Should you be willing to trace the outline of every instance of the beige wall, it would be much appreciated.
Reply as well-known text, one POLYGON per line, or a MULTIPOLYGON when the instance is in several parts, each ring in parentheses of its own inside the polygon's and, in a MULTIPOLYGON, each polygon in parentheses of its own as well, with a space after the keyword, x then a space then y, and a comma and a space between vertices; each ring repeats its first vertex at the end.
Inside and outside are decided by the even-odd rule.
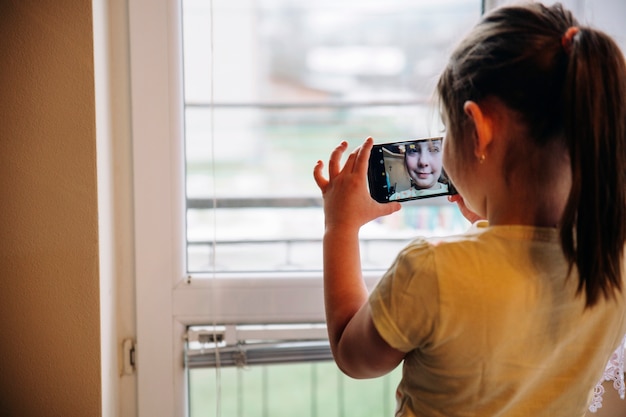
POLYGON ((96 178, 96 148, 91 0, 1 0, 0 5, 0 337, 0 416, 97 416, 101 414, 101 394, 97 199, 96 178))

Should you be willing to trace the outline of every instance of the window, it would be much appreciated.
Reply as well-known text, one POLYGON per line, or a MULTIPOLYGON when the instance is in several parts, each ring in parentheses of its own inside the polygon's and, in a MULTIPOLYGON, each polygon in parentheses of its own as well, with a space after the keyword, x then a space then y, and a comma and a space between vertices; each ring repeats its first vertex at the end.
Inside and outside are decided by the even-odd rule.
MULTIPOLYGON (((133 118, 137 293, 137 335, 138 403, 140 416, 185 416, 192 410, 204 387, 226 391, 243 376, 272 380, 274 374, 307 374, 303 381, 319 380, 333 369, 323 362, 304 363, 321 352, 329 353, 318 336, 289 353, 315 352, 290 364, 277 364, 266 359, 299 334, 292 328, 278 338, 268 335, 267 326, 320 326, 324 319, 321 279, 321 242, 323 221, 320 197, 310 174, 316 159, 326 160, 331 149, 343 138, 355 146, 370 135, 380 141, 420 137, 438 133, 437 115, 429 101, 435 78, 453 42, 479 17, 481 4, 474 0, 319 1, 170 0, 157 3, 147 0, 129 0, 133 118), (193 337, 203 333, 198 329, 250 331, 248 326, 264 328, 263 348, 253 351, 267 363, 242 374, 241 369, 222 362, 218 378, 210 355, 224 347, 202 336, 209 355, 195 355, 193 337)), ((368 225, 361 233, 367 285, 372 287, 399 248, 415 235, 441 234, 464 230, 467 225, 453 208, 435 199, 406 206, 400 213, 368 225)), ((374 390, 395 390, 397 374, 374 390)), ((339 410, 351 395, 347 384, 344 397, 335 399, 339 410)), ((320 386, 310 383, 311 397, 320 386)), ((214 415, 204 406, 199 415, 214 415)), ((245 392, 232 398, 252 398, 245 392)))
MULTIPOLYGON (((220 307, 218 315, 233 307, 235 329, 247 323, 291 323, 300 314, 308 314, 311 323, 322 321, 320 280, 323 226, 322 200, 310 174, 317 159, 326 160, 330 151, 341 140, 348 140, 354 147, 369 135, 386 141, 432 136, 440 133, 431 97, 435 79, 448 58, 444 51, 479 17, 480 6, 475 0, 431 1, 357 1, 247 0, 182 0, 182 5, 186 208, 186 263, 189 280, 211 287, 233 285, 232 280, 246 275, 247 301, 220 307), (284 306, 285 311, 260 321, 258 314, 284 306), (314 300, 308 312, 302 307, 314 300), (276 298, 285 291, 293 296, 276 298)), ((307 391, 314 398, 320 388, 335 380, 338 394, 325 397, 336 398, 335 410, 355 407, 340 390, 347 378, 317 362, 331 359, 326 338, 301 341, 288 331, 277 341, 268 335, 252 342, 245 336, 222 342, 210 331, 204 334, 205 344, 194 340, 201 332, 192 328, 187 332, 187 363, 189 371, 190 416, 206 414, 206 399, 219 374, 222 383, 220 400, 213 394, 214 402, 228 404, 237 415, 278 415, 283 412, 329 415, 330 411, 310 395, 280 409, 274 393, 294 399, 291 393, 273 388, 268 379, 275 373, 288 380, 293 393, 307 391), (260 373, 257 389, 246 384, 260 373), (257 398, 257 406, 244 406, 250 397, 257 398), (209 367, 222 367, 218 374, 209 367), (309 377, 292 380, 303 373, 309 377)), ((361 232, 363 264, 371 273, 371 284, 412 236, 462 232, 468 224, 455 207, 441 199, 406 205, 402 212, 364 226, 361 232)), ((395 387, 398 372, 378 382, 395 387)), ((377 412, 392 415, 393 404, 377 412)), ((222 326, 223 321, 214 317, 211 323, 222 326)), ((373 389, 390 394, 375 383, 373 389)))
MULTIPOLYGON (((321 270, 321 240, 323 224, 320 195, 312 179, 312 169, 317 159, 326 160, 332 148, 345 139, 355 146, 368 136, 387 141, 433 136, 442 132, 433 121, 439 119, 430 99, 436 78, 448 58, 445 53, 479 15, 480 5, 475 0, 421 1, 325 1, 309 2, 301 0, 183 0, 182 5, 187 207, 187 262, 189 273, 216 272, 321 270)), ((431 201, 406 207, 403 212, 365 226, 362 233, 367 268, 384 268, 411 235, 461 231, 467 226, 455 207, 431 201)))

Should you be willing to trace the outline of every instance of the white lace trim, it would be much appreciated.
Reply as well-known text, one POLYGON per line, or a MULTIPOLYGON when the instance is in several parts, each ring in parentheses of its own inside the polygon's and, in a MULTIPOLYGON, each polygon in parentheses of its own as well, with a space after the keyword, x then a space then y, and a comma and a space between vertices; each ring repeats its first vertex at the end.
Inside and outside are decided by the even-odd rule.
POLYGON ((598 409, 602 407, 602 397, 605 391, 602 383, 606 381, 613 381, 613 386, 618 392, 622 400, 625 398, 626 390, 624 379, 624 355, 626 347, 626 334, 617 350, 612 355, 605 369, 602 377, 594 389, 593 398, 589 408, 590 411, 595 413, 598 409))

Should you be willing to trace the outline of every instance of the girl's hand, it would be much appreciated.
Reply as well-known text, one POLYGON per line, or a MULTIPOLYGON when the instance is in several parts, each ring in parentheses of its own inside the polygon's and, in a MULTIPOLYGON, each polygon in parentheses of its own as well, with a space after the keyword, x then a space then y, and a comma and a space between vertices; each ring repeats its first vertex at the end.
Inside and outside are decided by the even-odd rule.
POLYGON ((323 176, 323 163, 319 160, 314 169, 314 178, 323 195, 326 227, 323 246, 324 258, 324 298, 327 328, 331 349, 336 362, 343 372, 355 378, 368 378, 382 375, 394 369, 404 358, 405 354, 392 348, 382 338, 373 324, 368 302, 368 290, 363 280, 360 259, 359 229, 364 224, 378 217, 400 210, 400 202, 382 204, 375 201, 369 194, 367 180, 368 163, 373 140, 369 137, 364 144, 350 154, 342 169, 341 158, 348 145, 345 141, 335 148, 330 157, 328 179, 323 176))
POLYGON ((450 202, 456 202, 463 216, 472 224, 480 220, 484 220, 484 218, 473 212, 465 205, 463 198, 460 194, 455 194, 447 197, 450 202))
POLYGON ((328 171, 330 176, 326 179, 322 173, 324 165, 322 161, 318 161, 314 169, 314 178, 322 193, 324 200, 324 207, 326 227, 332 227, 339 226, 357 230, 363 225, 377 218, 400 210, 401 206, 399 202, 378 203, 369 195, 367 180, 368 161, 373 144, 373 138, 368 138, 364 143, 350 154, 342 169, 340 164, 342 155, 346 151, 348 144, 344 141, 334 149, 330 156, 328 171))

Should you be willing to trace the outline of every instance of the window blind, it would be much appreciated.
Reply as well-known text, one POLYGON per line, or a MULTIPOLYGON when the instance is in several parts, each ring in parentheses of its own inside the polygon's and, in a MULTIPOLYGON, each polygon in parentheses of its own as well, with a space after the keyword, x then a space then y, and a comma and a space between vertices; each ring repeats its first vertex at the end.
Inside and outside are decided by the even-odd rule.
POLYGON ((190 369, 208 367, 244 367, 258 365, 328 361, 332 360, 332 355, 327 337, 325 324, 244 325, 194 326, 188 328, 186 336, 187 346, 185 357, 186 366, 190 369))

